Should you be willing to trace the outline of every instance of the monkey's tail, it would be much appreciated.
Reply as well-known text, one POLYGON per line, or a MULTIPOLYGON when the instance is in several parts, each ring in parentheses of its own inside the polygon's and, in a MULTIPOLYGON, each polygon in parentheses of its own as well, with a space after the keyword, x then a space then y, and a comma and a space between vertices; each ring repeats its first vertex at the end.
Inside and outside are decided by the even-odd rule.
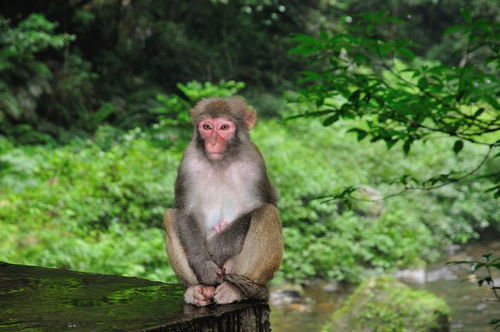
POLYGON ((250 279, 242 275, 236 274, 225 274, 225 281, 229 282, 239 289, 242 293, 247 299, 252 299, 264 301, 267 301, 269 297, 269 293, 268 289, 265 285, 261 285, 256 283, 250 279))

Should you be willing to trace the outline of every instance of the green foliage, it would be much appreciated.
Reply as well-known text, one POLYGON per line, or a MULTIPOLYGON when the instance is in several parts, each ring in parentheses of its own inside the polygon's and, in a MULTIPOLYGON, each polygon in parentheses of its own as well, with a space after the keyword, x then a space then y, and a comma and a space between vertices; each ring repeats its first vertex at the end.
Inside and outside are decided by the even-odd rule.
POLYGON ((182 93, 188 97, 190 101, 194 103, 204 98, 211 97, 228 97, 236 95, 239 91, 245 87, 245 84, 242 82, 228 81, 222 81, 217 85, 210 82, 200 83, 196 81, 192 81, 185 85, 181 83, 177 84, 177 86, 182 93))
POLYGON ((10 3, 4 6, 6 19, 2 18, 0 47, 7 46, 0 55, 0 92, 2 97, 0 103, 0 133, 28 144, 52 141, 51 137, 60 142, 68 142, 68 136, 85 137, 102 124, 110 124, 126 129, 148 126, 159 121, 151 108, 159 108, 157 95, 182 92, 187 101, 192 102, 206 96, 235 94, 243 85, 227 78, 250 81, 256 90, 281 90, 280 83, 291 78, 295 72, 293 64, 298 62, 286 56, 286 38, 289 30, 304 23, 291 22, 281 17, 288 8, 273 3, 248 3, 244 1, 225 3, 205 1, 193 7, 189 4, 156 3, 149 0, 140 4, 111 1, 86 3, 69 3, 64 6, 53 4, 44 5, 31 1, 20 4, 10 3), (17 27, 9 27, 9 18, 14 22, 24 19, 17 27), (61 18, 60 22, 49 22, 43 17, 61 18), (61 53, 61 48, 70 40, 74 42, 61 53), (193 79, 220 83, 194 83, 193 79), (273 35, 271 44, 268 37, 270 28, 273 35), (176 82, 191 82, 184 85, 176 82))
POLYGON ((414 290, 390 277, 385 276, 375 279, 369 279, 359 286, 342 307, 333 314, 331 322, 324 327, 322 331, 341 331, 345 330, 360 331, 449 331, 449 316, 450 310, 445 301, 426 291, 414 290))
MULTIPOLYGON (((398 1, 383 0, 372 2, 358 0, 312 1, 289 0, 285 3, 269 0, 201 1, 194 6, 188 2, 144 0, 140 2, 100 1, 71 1, 64 4, 26 0, 21 2, 9 1, 2 7, 1 46, 10 45, 0 56, 1 82, 7 82, 0 89, 0 132, 23 143, 67 142, 74 136, 83 137, 90 134, 101 124, 109 124, 125 129, 148 126, 158 122, 151 108, 157 107, 157 95, 179 93, 178 82, 235 80, 247 83, 245 95, 263 114, 276 115, 283 104, 276 99, 283 90, 293 88, 296 73, 305 67, 301 60, 285 53, 290 46, 289 35, 299 33, 315 34, 332 29, 345 33, 353 20, 357 23, 356 13, 384 9, 405 18, 406 26, 378 24, 376 32, 384 37, 397 35, 402 40, 413 37, 421 44, 413 48, 400 48, 401 54, 409 57, 426 54, 431 59, 442 59, 445 64, 459 61, 463 53, 458 51, 467 43, 461 36, 466 30, 440 36, 447 26, 458 23, 457 14, 460 8, 470 8, 473 17, 492 18, 498 10, 498 5, 488 0, 468 1, 464 0, 448 1, 408 0, 398 1), (10 67, 8 77, 3 71, 3 66, 10 67), (62 47, 71 39, 71 47, 62 47)), ((484 57, 484 48, 472 49, 468 61, 472 64, 484 57)), ((478 22, 477 29, 484 29, 485 25, 478 22)), ((411 141, 406 141, 406 146, 410 151, 411 141)))
POLYGON ((70 268, 80 270, 142 276, 155 279, 173 280, 173 273, 166 266, 163 239, 163 233, 160 228, 164 207, 172 205, 174 180, 179 154, 173 152, 167 153, 144 138, 142 132, 135 130, 120 137, 120 144, 100 146, 101 142, 108 142, 98 131, 93 141, 85 141, 54 149, 45 148, 11 149, 2 154, 1 161, 4 166, 1 170, 0 211, 2 245, 0 256, 4 260, 29 264, 70 268))
POLYGON ((10 124, 14 121, 23 120, 32 124, 38 120, 36 109, 39 97, 43 94, 51 91, 50 80, 53 76, 50 67, 38 58, 39 53, 48 49, 60 50, 73 39, 72 35, 55 33, 56 24, 45 19, 43 15, 37 14, 32 14, 15 27, 10 26, 10 21, 0 15, 0 132, 11 131, 10 124))
MULTIPOLYGON (((446 140, 428 142, 426 146, 416 145, 410 157, 406 158, 397 150, 387 152, 382 144, 357 143, 354 137, 346 132, 347 124, 339 122, 326 129, 317 123, 289 122, 286 127, 280 121, 259 121, 252 135, 265 156, 270 175, 280 194, 279 208, 284 227, 285 259, 276 279, 302 281, 312 278, 332 278, 354 282, 384 271, 421 264, 439 256, 439 248, 448 243, 465 242, 476 235, 475 231, 490 226, 498 226, 499 212, 480 188, 466 183, 450 186, 431 193, 411 194, 382 203, 361 203, 352 211, 347 211, 341 206, 312 199, 353 183, 382 193, 391 188, 380 182, 384 178, 406 172, 416 176, 428 173, 427 169, 442 169, 459 162, 474 164, 482 153, 466 146, 458 156, 446 149, 446 140)), ((0 144, 0 236, 3 240, 0 252, 0 261, 77 269, 95 272, 134 275, 160 280, 174 280, 165 256, 161 223, 164 209, 173 205, 174 180, 185 139, 178 136, 179 128, 159 124, 147 131, 136 129, 125 132, 112 127, 102 126, 92 138, 57 147, 39 146, 16 147, 4 139, 0 144)))
MULTIPOLYGON (((345 211, 340 203, 325 202, 320 198, 349 186, 373 188, 382 195, 393 190, 393 186, 386 183, 386 179, 409 174, 414 177, 429 175, 429 168, 436 173, 461 162, 470 167, 479 160, 483 151, 467 146, 459 156, 445 149, 449 141, 445 139, 415 145, 413 153, 405 158, 402 152, 396 150, 386 151, 382 143, 359 142, 346 131, 353 122, 341 121, 326 129, 317 123, 306 123, 302 121, 288 121, 286 127, 272 121, 265 124, 260 123, 254 133, 254 137, 263 151, 271 175, 278 187, 280 195, 279 205, 283 221, 286 247, 283 265, 278 277, 288 279, 331 278, 356 282, 368 275, 390 269, 417 265, 435 259, 439 253, 435 249, 451 242, 465 242, 475 235, 475 230, 490 226, 497 227, 500 215, 490 197, 481 191, 481 183, 464 183, 442 188, 433 192, 413 192, 382 202, 354 201, 354 211, 345 211)), ((297 112, 290 104, 290 112, 297 112)))
MULTIPOLYGON (((449 172, 425 179, 401 178, 399 182, 404 186, 404 191, 415 189, 433 189, 452 182, 458 182, 471 175, 484 165, 500 147, 500 109, 498 99, 500 92, 500 83, 497 75, 500 59, 498 52, 498 25, 483 19, 473 19, 464 11, 466 24, 450 28, 449 33, 460 31, 465 39, 464 57, 458 66, 450 66, 418 59, 411 49, 414 45, 410 41, 387 38, 383 32, 390 26, 398 26, 402 21, 388 16, 383 11, 372 14, 361 14, 354 17, 353 22, 342 31, 322 32, 317 39, 306 35, 297 35, 294 39, 297 45, 291 52, 311 59, 311 70, 303 72, 301 82, 305 85, 299 100, 314 101, 316 111, 309 110, 293 117, 309 116, 324 117, 323 125, 328 126, 342 119, 362 119, 364 123, 355 122, 357 126, 350 129, 361 140, 369 138, 371 142, 383 141, 389 149, 399 143, 405 154, 409 154, 415 142, 432 140, 439 134, 453 137, 452 150, 458 154, 463 148, 466 142, 486 146, 485 156, 471 172, 449 172)), ((346 190, 334 198, 350 198, 351 192, 346 190)), ((495 172, 488 177, 495 183, 499 173, 495 172)), ((500 197, 500 189, 493 187, 494 197, 500 197)))

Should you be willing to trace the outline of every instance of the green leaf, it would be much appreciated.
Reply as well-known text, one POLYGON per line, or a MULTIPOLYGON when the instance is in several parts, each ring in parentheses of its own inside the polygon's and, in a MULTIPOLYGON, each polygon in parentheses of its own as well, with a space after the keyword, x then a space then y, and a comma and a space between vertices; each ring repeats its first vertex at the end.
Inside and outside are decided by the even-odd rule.
POLYGON ((445 35, 448 34, 452 34, 456 32, 461 31, 463 28, 463 26, 459 25, 456 25, 452 26, 446 29, 444 33, 445 35))
POLYGON ((315 54, 318 50, 315 48, 309 47, 299 46, 297 47, 291 48, 288 52, 289 54, 294 55, 294 54, 303 56, 307 56, 313 54, 315 54))
POLYGON ((500 105, 497 100, 493 97, 489 95, 485 95, 484 94, 483 99, 495 109, 500 109, 500 105))
POLYGON ((291 37, 292 40, 298 43, 300 43, 313 46, 319 46, 320 44, 320 42, 314 38, 308 35, 302 34, 298 34, 291 37))
POLYGON ((462 140, 458 140, 454 143, 453 150, 454 151, 456 155, 457 154, 463 149, 464 145, 463 141, 462 140))
POLYGON ((361 90, 357 89, 359 90, 355 90, 349 97, 348 100, 353 102, 357 102, 359 99, 361 92, 361 90))
POLYGON ((415 58, 415 54, 409 49, 404 47, 399 49, 399 53, 405 57, 410 60, 413 60, 415 58))
POLYGON ((476 118, 482 114, 485 110, 484 108, 480 108, 474 113, 473 117, 476 118))
POLYGON ((384 137, 384 140, 386 144, 388 150, 390 150, 398 141, 398 139, 394 139, 390 137, 386 137, 385 139, 384 137))
POLYGON ((360 141, 364 139, 368 134, 369 133, 364 130, 359 128, 352 128, 347 131, 348 132, 354 132, 358 135, 357 136, 358 141, 360 141))
POLYGON ((485 265, 485 263, 479 262, 475 262, 475 263, 471 265, 471 272, 475 272, 476 271, 482 267, 486 266, 485 265))
POLYGON ((467 9, 462 9, 461 12, 461 14, 466 22, 470 24, 472 21, 471 11, 467 9))
POLYGON ((491 259, 492 255, 491 253, 487 253, 480 256, 482 257, 487 261, 489 261, 491 259))
POLYGON ((428 86, 428 82, 426 78, 425 77, 421 77, 423 78, 420 78, 417 84, 420 89, 423 90, 428 86))
POLYGON ((404 142, 403 146, 403 150, 405 155, 408 155, 409 154, 411 147, 411 143, 412 145, 413 141, 412 139, 408 139, 404 142))
POLYGON ((323 126, 328 126, 332 124, 338 120, 339 118, 339 114, 335 114, 327 118, 323 121, 323 126))

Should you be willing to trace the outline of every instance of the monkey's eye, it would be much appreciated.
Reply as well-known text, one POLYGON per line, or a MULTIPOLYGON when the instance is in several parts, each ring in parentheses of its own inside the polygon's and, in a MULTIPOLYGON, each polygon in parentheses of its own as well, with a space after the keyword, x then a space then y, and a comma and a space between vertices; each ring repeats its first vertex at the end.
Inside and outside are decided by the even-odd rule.
POLYGON ((203 126, 202 126, 204 130, 210 130, 213 128, 208 124, 203 124, 203 126))
POLYGON ((229 125, 228 124, 224 124, 219 128, 222 130, 228 130, 229 129, 229 125))

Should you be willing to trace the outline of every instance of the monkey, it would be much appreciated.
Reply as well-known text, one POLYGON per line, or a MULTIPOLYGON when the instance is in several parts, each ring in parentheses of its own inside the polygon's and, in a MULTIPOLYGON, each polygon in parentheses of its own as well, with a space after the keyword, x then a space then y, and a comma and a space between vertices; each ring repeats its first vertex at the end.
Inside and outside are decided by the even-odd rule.
POLYGON ((248 299, 267 300, 268 296, 267 284, 281 264, 283 255, 283 244, 281 224, 277 208, 277 195, 269 179, 262 154, 250 138, 249 132, 256 124, 256 112, 248 107, 245 101, 239 97, 222 98, 214 97, 200 100, 190 112, 193 128, 193 134, 180 162, 175 183, 175 208, 167 210, 164 217, 167 254, 176 275, 185 285, 184 299, 186 303, 198 306, 213 304, 226 304, 248 299))

